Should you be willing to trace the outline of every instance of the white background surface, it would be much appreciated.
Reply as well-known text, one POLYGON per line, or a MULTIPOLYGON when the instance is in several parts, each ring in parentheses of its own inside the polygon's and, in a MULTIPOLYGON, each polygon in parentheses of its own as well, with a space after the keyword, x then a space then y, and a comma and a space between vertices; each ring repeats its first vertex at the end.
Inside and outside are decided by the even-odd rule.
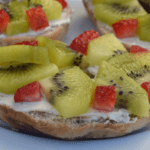
MULTIPOLYGON (((104 140, 72 141, 66 141, 45 137, 40 137, 40 135, 31 135, 23 133, 19 133, 5 128, 9 126, 2 125, 5 127, 0 127, 0 150, 150 150, 150 126, 147 127, 131 135, 126 136, 119 138, 108 139, 104 140)), ((88 17, 83 6, 82 2, 78 0, 75 1, 71 0, 73 1, 69 1, 70 6, 74 9, 75 13, 73 14, 72 21, 70 28, 64 40, 67 44, 70 44, 72 40, 85 30, 89 30, 92 29, 96 30, 94 26, 88 18, 88 17)))

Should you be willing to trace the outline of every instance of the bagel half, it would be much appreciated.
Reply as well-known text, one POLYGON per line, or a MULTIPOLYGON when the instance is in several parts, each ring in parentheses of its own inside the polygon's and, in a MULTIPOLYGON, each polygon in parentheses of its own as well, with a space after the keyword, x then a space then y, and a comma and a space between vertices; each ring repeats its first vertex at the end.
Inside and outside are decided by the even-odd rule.
MULTIPOLYGON (((95 19, 93 9, 94 11, 94 6, 92 4, 92 0, 82 0, 84 5, 89 17, 93 23, 96 27, 97 29, 101 36, 102 35, 109 33, 113 33, 113 29, 111 28, 107 25, 106 24, 95 19)), ((149 49, 149 44, 150 46, 149 42, 145 41, 141 41, 138 37, 135 37, 135 39, 132 39, 129 43, 128 39, 127 41, 125 37, 125 39, 120 39, 121 43, 123 43, 123 44, 129 52, 130 50, 131 45, 135 44, 149 49)))
POLYGON ((81 117, 82 116, 75 117, 72 121, 69 119, 63 119, 53 114, 48 113, 44 112, 33 111, 27 112, 20 112, 16 111, 8 106, 4 105, 0 105, 0 117, 4 122, 17 129, 19 129, 27 131, 34 133, 40 133, 61 139, 69 140, 80 139, 96 139, 109 138, 122 136, 142 128, 146 126, 150 123, 150 117, 143 118, 139 119, 134 123, 127 123, 129 124, 122 123, 118 123, 110 122, 107 124, 103 122, 94 121, 88 122, 86 122, 83 116, 81 117))
POLYGON ((65 22, 61 22, 63 23, 58 25, 53 25, 51 26, 51 20, 50 22, 50 26, 53 28, 51 29, 49 29, 45 31, 41 32, 38 33, 33 35, 17 36, 18 35, 11 36, 7 36, 3 38, 0 38, 0 46, 3 46, 12 45, 19 42, 25 41, 29 41, 36 40, 37 36, 44 36, 54 40, 62 40, 67 32, 70 24, 71 20, 71 15, 72 13, 70 8, 68 8, 64 9, 65 16, 64 14, 63 18, 67 20, 70 20, 70 21, 65 22))

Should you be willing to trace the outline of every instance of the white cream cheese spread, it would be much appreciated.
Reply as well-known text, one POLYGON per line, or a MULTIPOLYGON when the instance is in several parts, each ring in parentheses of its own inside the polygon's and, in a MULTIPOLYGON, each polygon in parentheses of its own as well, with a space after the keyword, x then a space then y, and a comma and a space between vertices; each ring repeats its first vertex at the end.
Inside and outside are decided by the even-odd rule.
MULTIPOLYGON (((48 102, 44 96, 42 97, 41 101, 35 102, 27 102, 15 103, 14 100, 14 95, 12 94, 6 94, 0 93, 0 105, 6 105, 15 110, 16 111, 22 112, 37 111, 45 112, 56 115, 59 115, 58 111, 48 102)), ((112 120, 118 123, 132 123, 136 122, 137 118, 134 118, 131 122, 130 118, 129 113, 127 110, 123 109, 114 109, 114 111, 113 112, 105 113, 101 113, 96 110, 90 108, 87 113, 78 116, 84 116, 89 117, 84 119, 89 122, 93 121, 97 121, 99 120, 103 122, 103 121, 107 124, 112 120), (105 121, 106 120, 108 121, 105 121)))
MULTIPOLYGON (((52 30, 53 30, 57 27, 62 25, 63 24, 70 23, 71 21, 71 17, 70 16, 66 18, 66 14, 67 14, 66 10, 63 10, 62 13, 62 18, 58 20, 55 20, 49 21, 49 26, 44 29, 45 30, 38 31, 34 31, 30 29, 29 28, 28 32, 14 35, 10 37, 15 37, 18 36, 16 37, 21 36, 33 36, 42 34, 46 32, 51 29, 52 30)), ((1 34, 0 36, 0 40, 2 38, 6 38, 11 36, 7 36, 6 34, 1 34)))

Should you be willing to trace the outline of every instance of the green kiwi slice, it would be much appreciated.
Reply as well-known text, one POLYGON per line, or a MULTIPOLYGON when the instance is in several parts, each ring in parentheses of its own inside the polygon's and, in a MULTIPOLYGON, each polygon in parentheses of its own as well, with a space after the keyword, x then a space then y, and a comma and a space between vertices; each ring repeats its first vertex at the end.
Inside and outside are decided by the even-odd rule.
POLYGON ((50 99, 50 102, 58 111, 64 118, 69 118, 74 117, 87 112, 90 106, 91 99, 93 88, 94 83, 80 68, 75 66, 75 67, 66 70, 62 73, 58 73, 52 78, 50 82, 53 83, 54 87, 53 85, 54 89, 52 90, 50 90, 51 95, 49 101, 50 99))
POLYGON ((101 21, 109 25, 110 26, 114 23, 115 23, 120 20, 128 19, 133 18, 135 19, 139 17, 140 16, 146 15, 147 13, 142 7, 139 3, 138 1, 130 1, 132 2, 120 3, 113 3, 115 2, 109 3, 99 4, 95 5, 94 10, 94 14, 96 19, 101 21))
POLYGON ((10 67, 7 69, 0 69, 0 92, 3 93, 10 94, 14 94, 18 88, 22 87, 26 85, 35 81, 37 81, 47 77, 52 76, 58 72, 58 67, 54 64, 42 65, 36 64, 32 64, 28 63, 28 64, 21 65, 14 68, 15 67, 10 67))
POLYGON ((22 18, 23 19, 24 19, 26 15, 26 11, 28 8, 24 2, 20 2, 16 0, 12 0, 14 1, 11 1, 7 3, 2 4, 2 8, 9 14, 11 21, 13 19, 18 20, 22 18))
POLYGON ((150 70, 150 52, 146 53, 142 53, 132 54, 131 53, 123 54, 124 55, 114 57, 108 61, 108 63, 126 72, 127 75, 132 78, 136 80, 143 77, 147 74, 149 74, 150 70))
POLYGON ((149 37, 150 33, 150 27, 149 29, 150 23, 150 14, 148 14, 143 16, 142 16, 138 18, 139 24, 138 29, 138 33, 140 40, 147 41, 149 41, 150 43, 150 35, 149 37))
POLYGON ((77 53, 74 52, 69 48, 65 45, 59 42, 57 42, 45 37, 39 37, 41 36, 37 37, 38 44, 39 46, 43 46, 47 48, 48 48, 49 54, 49 59, 52 63, 56 64, 59 68, 62 68, 68 66, 73 66, 74 64, 74 59, 76 55, 77 57, 77 53))
POLYGON ((104 60, 108 60, 112 57, 117 56, 115 55, 120 55, 127 52, 127 51, 121 42, 116 38, 114 34, 110 33, 111 34, 106 34, 89 42, 88 46, 87 55, 86 61, 92 66, 97 65, 99 65, 100 62, 104 60))
POLYGON ((12 45, 8 46, 0 47, 0 66, 5 66, 12 65, 12 63, 27 63, 44 64, 49 64, 48 49, 43 47, 32 46, 24 45, 12 45))
POLYGON ((97 79, 101 79, 103 81, 107 82, 107 84, 112 85, 116 87, 117 94, 116 107, 120 108, 124 108, 128 110, 130 113, 139 117, 148 117, 149 115, 149 105, 148 96, 145 90, 131 78, 127 76, 125 72, 113 66, 106 62, 104 62, 100 64, 97 76, 97 79))
POLYGON ((124 3, 133 1, 137 1, 135 0, 92 0, 92 4, 94 5, 104 3, 124 3))
POLYGON ((44 11, 49 21, 50 20, 54 20, 59 19, 61 18, 62 8, 61 4, 58 2, 54 0, 29 0, 31 1, 25 0, 25 3, 30 7, 42 6, 42 8, 44 11))
POLYGON ((10 36, 22 33, 26 33, 28 31, 29 25, 27 20, 26 19, 22 19, 18 20, 12 19, 8 24, 6 29, 6 33, 5 31, 6 35, 10 36))

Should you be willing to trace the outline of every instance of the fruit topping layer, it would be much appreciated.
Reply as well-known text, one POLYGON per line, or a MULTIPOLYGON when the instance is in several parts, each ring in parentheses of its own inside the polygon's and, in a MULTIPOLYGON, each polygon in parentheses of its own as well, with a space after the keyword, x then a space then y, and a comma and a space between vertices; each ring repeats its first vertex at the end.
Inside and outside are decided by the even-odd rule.
POLYGON ((6 34, 8 36, 16 35, 22 33, 26 33, 30 30, 35 31, 35 32, 43 30, 51 25, 51 21, 56 20, 60 20, 62 17, 62 10, 66 8, 67 6, 67 2, 66 4, 65 0, 60 1, 52 0, 37 0, 39 1, 31 0, 30 1, 26 0, 20 1, 14 0, 7 3, 1 4, 0 16, 1 20, 0 33, 6 34))
POLYGON ((149 34, 150 30, 149 26, 150 22, 150 14, 147 13, 137 0, 133 0, 129 1, 123 0, 119 1, 119 0, 102 1, 92 0, 92 5, 94 5, 94 10, 93 8, 95 18, 99 21, 104 23, 109 26, 108 29, 110 31, 114 32, 116 36, 117 37, 121 39, 124 38, 129 38, 133 37, 138 36, 140 40, 150 42, 149 34))
MULTIPOLYGON (((138 47, 136 53, 129 53, 125 48, 113 34, 108 34, 100 37, 96 31, 91 30, 85 32, 78 36, 78 38, 84 35, 84 39, 88 39, 89 35, 93 34, 97 36, 87 41, 86 48, 87 55, 81 54, 83 48, 85 52, 85 42, 81 43, 80 50, 74 50, 69 46, 62 42, 58 41, 54 41, 45 37, 37 37, 36 41, 25 41, 21 43, 17 43, 16 45, 6 46, 0 48, 0 64, 1 68, 0 73, 0 89, 1 95, 8 97, 13 95, 14 96, 13 100, 16 107, 21 102, 24 106, 31 102, 32 106, 42 103, 46 98, 48 102, 44 102, 47 106, 41 105, 49 110, 52 108, 57 112, 56 114, 64 118, 70 118, 80 116, 85 116, 89 114, 93 116, 98 113, 106 122, 106 118, 112 114, 120 114, 125 111, 125 116, 128 117, 128 122, 134 118, 149 117, 149 70, 150 62, 149 51, 145 52, 141 52, 141 48, 138 47), (97 71, 95 74, 91 74, 88 69, 94 66, 97 66, 97 71)), ((15 110, 21 111, 20 109, 15 107, 15 110)), ((2 97, 2 101, 0 104, 5 103, 2 97)), ((92 118, 88 115, 87 119, 92 118)))

